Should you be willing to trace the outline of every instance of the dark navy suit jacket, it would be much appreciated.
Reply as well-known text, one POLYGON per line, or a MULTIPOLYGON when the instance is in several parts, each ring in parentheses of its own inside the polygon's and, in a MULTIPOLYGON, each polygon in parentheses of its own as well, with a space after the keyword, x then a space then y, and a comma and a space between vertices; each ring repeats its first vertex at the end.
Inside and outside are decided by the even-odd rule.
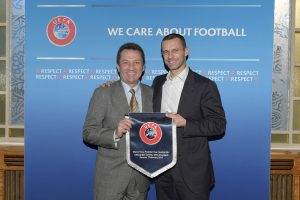
MULTIPOLYGON (((177 113, 186 119, 186 127, 177 128, 177 146, 178 150, 177 167, 179 167, 184 180, 188 187, 195 193, 205 191, 213 186, 214 182, 213 168, 208 141, 209 137, 221 137, 225 134, 226 122, 225 115, 218 90, 216 85, 213 81, 198 74, 189 69, 189 72, 182 91, 177 113)), ((154 90, 153 95, 153 112, 160 112, 162 95, 162 87, 166 79, 166 74, 155 77, 152 86, 154 90)))

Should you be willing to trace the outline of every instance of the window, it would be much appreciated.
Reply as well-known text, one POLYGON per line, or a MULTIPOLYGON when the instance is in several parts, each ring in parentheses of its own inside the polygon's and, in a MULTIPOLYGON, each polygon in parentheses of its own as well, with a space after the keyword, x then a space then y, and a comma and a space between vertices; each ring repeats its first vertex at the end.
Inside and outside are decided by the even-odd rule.
POLYGON ((24 47, 25 19, 24 0, 19 1, 7 0, 0 0, 0 144, 24 144, 24 97, 24 47))
MULTIPOLYGON (((275 29, 281 32, 282 36, 289 38, 287 43, 288 47, 288 52, 280 57, 275 45, 279 41, 276 41, 276 31, 274 34, 274 66, 284 63, 288 64, 284 72, 285 72, 287 79, 284 77, 277 77, 279 81, 286 81, 286 93, 277 92, 274 87, 274 78, 276 79, 276 75, 274 76, 274 67, 273 70, 273 98, 272 121, 272 136, 271 138, 273 150, 280 149, 300 149, 300 0, 293 1, 287 0, 283 1, 277 0, 275 2, 275 10, 278 9, 275 15, 276 16, 278 11, 282 17, 279 21, 275 16, 275 29), (280 122, 276 122, 280 120, 280 115, 276 114, 276 109, 278 109, 284 113, 283 117, 285 117, 286 121, 285 125, 281 126, 276 126, 279 124, 284 123, 285 119, 280 122), (288 99, 285 101, 277 101, 281 96, 285 96, 288 99), (289 6, 278 6, 278 4, 284 4, 289 6), (288 20, 284 25, 284 20, 288 20), (284 57, 285 54, 286 60, 284 57)), ((280 47, 279 47, 279 49, 285 49, 280 47)))

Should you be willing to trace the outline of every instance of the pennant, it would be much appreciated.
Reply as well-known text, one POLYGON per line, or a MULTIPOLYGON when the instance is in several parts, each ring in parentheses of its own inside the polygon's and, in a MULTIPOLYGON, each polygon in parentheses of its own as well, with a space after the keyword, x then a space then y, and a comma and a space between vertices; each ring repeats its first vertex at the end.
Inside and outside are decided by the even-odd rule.
POLYGON ((176 164, 177 158, 177 150, 176 129, 176 125, 172 123, 172 119, 165 116, 165 113, 129 113, 128 118, 134 122, 134 123, 129 133, 126 134, 126 155, 127 161, 130 166, 151 178, 155 177, 158 175, 171 168, 176 164))

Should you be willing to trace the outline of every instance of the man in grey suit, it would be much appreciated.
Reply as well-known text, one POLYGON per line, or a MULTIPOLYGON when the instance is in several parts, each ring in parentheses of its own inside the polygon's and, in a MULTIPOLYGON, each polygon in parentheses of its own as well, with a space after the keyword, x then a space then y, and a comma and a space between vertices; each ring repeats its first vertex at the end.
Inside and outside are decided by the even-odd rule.
POLYGON ((126 161, 126 156, 125 139, 124 134, 129 131, 133 122, 123 117, 129 112, 152 112, 152 90, 149 86, 139 83, 144 70, 145 58, 144 52, 140 46, 134 43, 126 43, 119 48, 117 55, 117 67, 120 78, 120 80, 113 83, 108 87, 100 87, 95 90, 90 102, 86 118, 83 129, 83 137, 84 141, 90 144, 98 146, 94 187, 94 200, 142 200, 146 199, 149 182, 148 178, 143 175, 129 166, 126 161))

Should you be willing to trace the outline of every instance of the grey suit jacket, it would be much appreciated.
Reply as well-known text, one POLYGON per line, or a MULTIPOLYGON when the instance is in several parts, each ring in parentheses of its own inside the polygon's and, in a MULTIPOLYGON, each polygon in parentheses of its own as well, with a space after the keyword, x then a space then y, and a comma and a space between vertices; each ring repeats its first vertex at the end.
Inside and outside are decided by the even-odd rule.
MULTIPOLYGON (((149 181, 145 176, 128 166, 126 160, 125 135, 118 141, 116 146, 113 138, 114 132, 119 122, 129 111, 129 107, 121 81, 116 81, 109 87, 105 88, 99 87, 95 90, 89 105, 87 114, 83 129, 83 137, 84 141, 90 144, 98 146, 98 149, 96 163, 96 170, 94 188, 95 199, 105 199, 105 195, 109 195, 113 193, 117 193, 124 192, 130 179, 135 178, 136 186, 140 192, 144 192, 148 189, 149 181)), ((143 112, 152 112, 152 88, 141 83, 142 109, 143 112)))

